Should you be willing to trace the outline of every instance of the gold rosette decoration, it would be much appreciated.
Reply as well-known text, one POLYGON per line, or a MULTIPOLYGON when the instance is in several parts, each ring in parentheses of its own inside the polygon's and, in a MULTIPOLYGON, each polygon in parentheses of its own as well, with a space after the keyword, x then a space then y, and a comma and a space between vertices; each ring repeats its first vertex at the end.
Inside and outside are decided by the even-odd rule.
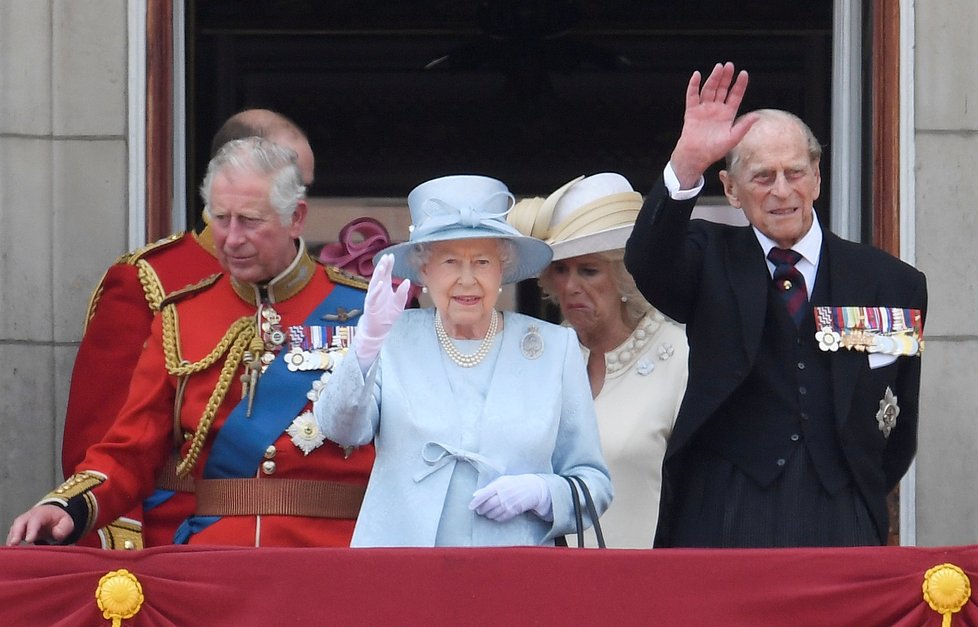
POLYGON ((105 618, 111 620, 113 627, 121 627, 122 620, 132 618, 140 611, 144 598, 140 582, 132 573, 125 569, 120 569, 106 574, 100 580, 95 594, 98 606, 105 618))
POLYGON ((968 601, 971 595, 971 587, 969 579, 962 569, 952 563, 945 563, 933 567, 926 571, 922 586, 923 598, 934 611, 943 615, 942 627, 951 627, 952 614, 959 612, 968 601))

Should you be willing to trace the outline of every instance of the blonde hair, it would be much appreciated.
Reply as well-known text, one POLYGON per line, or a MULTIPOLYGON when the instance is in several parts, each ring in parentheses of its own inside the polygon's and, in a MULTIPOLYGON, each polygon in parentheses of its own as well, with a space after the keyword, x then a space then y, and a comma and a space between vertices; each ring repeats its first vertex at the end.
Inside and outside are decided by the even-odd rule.
MULTIPOLYGON (((609 251, 602 251, 593 254, 597 257, 609 263, 612 277, 620 297, 625 297, 626 301, 622 303, 625 318, 630 327, 634 328, 643 317, 654 308, 640 293, 633 278, 624 265, 624 249, 616 249, 609 251)), ((553 269, 557 261, 550 264, 541 272, 538 283, 543 293, 544 299, 559 306, 559 300, 556 295, 555 283, 553 277, 553 269)))

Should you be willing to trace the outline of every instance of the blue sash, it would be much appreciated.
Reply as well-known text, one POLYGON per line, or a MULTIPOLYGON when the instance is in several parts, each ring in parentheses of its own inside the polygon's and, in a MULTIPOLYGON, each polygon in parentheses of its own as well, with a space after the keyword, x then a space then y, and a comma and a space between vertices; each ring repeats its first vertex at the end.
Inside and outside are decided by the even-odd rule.
POLYGON ((152 494, 143 501, 143 510, 146 511, 156 508, 172 498, 175 492, 172 490, 157 488, 152 494))
MULTIPOLYGON (((233 410, 216 436, 203 473, 203 478, 253 478, 268 446, 276 441, 308 402, 306 395, 312 388, 312 383, 321 377, 320 371, 289 371, 284 356, 284 349, 259 378, 253 401, 252 416, 247 416, 247 398, 242 399, 233 410)), ((307 318, 304 324, 308 326, 347 326, 351 321, 328 321, 323 317, 342 308, 348 311, 355 309, 362 310, 365 291, 336 283, 328 297, 321 302, 307 318)), ((216 522, 220 517, 209 516, 205 517, 191 516, 180 526, 175 539, 178 543, 186 543, 191 535, 216 522)))

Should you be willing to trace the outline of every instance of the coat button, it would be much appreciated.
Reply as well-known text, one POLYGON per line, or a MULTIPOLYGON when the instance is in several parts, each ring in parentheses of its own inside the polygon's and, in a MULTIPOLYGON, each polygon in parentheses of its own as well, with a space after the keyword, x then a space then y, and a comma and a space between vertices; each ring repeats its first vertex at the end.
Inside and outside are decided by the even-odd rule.
POLYGON ((786 460, 783 458, 779 458, 776 463, 779 467, 783 467, 786 463, 786 460))
POLYGON ((798 434, 793 434, 790 436, 790 440, 794 442, 795 442, 799 441, 800 437, 800 435, 798 434))
POLYGON ((275 462, 271 461, 266 461, 262 463, 262 472, 267 475, 272 475, 276 470, 276 466, 275 462))
POLYGON ((266 449, 264 453, 264 459, 270 460, 274 458, 277 452, 275 445, 269 445, 266 449))

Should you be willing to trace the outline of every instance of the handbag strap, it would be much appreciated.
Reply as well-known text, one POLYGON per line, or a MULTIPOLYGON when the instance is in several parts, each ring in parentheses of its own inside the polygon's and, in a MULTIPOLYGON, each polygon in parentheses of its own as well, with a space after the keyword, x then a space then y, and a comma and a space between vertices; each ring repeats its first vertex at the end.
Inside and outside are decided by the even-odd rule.
MULTIPOLYGON (((596 509, 590 492, 585 481, 580 476, 571 476, 570 478, 577 482, 580 488, 584 498, 586 508, 591 519, 597 542, 599 548, 606 548, 606 546, 596 509)), ((583 539, 583 530, 579 535, 579 539, 583 539)), ((580 519, 578 527, 580 530, 580 519)))
POLYGON ((582 512, 577 490, 572 476, 561 476, 566 480, 570 487, 576 523, 576 530, 578 545, 579 549, 584 547, 584 530, 582 512))

